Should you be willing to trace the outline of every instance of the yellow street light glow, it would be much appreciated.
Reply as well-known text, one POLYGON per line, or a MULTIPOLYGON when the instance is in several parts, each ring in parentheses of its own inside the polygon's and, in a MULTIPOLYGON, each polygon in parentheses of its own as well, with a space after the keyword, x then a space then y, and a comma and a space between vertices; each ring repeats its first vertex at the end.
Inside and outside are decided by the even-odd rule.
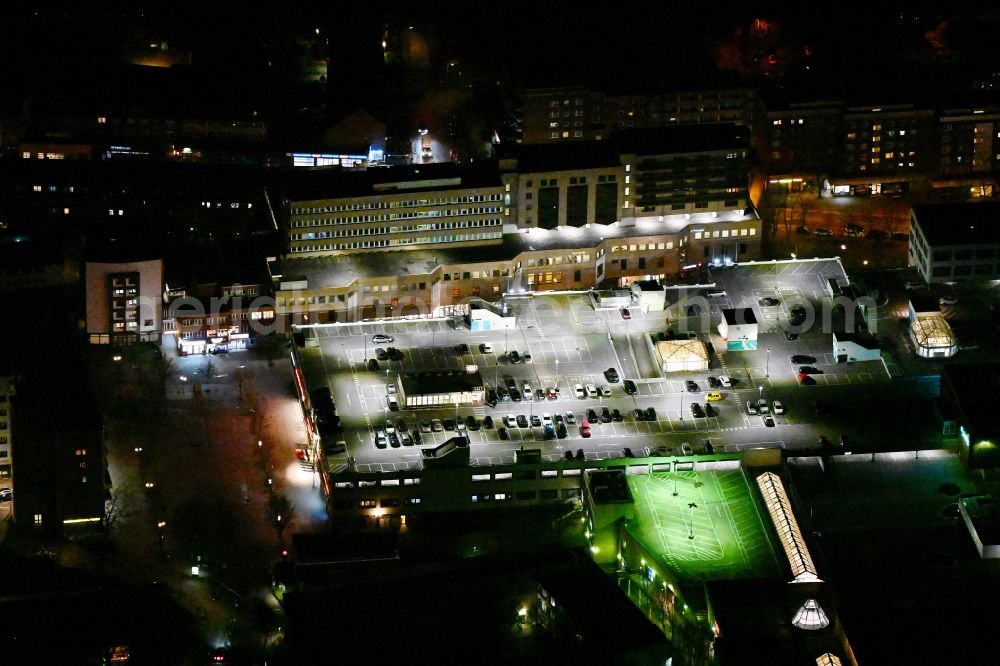
POLYGON ((597 554, 599 551, 599 550, 598 546, 594 545, 596 546, 591 546, 591 551, 593 554, 597 554))
POLYGON ((525 607, 521 607, 518 611, 518 615, 524 618, 527 614, 527 608, 525 607))

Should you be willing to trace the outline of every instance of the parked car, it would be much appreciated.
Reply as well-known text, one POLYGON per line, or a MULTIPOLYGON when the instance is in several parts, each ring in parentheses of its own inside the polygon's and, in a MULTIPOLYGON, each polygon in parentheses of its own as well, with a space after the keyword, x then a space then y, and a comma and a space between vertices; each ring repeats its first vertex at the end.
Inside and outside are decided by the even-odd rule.
POLYGON ((734 381, 728 376, 723 375, 718 378, 721 387, 726 388, 730 388, 734 385, 734 381))
POLYGON ((761 415, 761 417, 763 422, 766 427, 774 427, 775 423, 773 419, 770 415, 761 415))
POLYGON ((807 315, 807 311, 805 307, 801 305, 793 306, 789 311, 789 323, 794 326, 798 326, 805 322, 807 315))
POLYGON ((487 390, 486 404, 490 406, 491 408, 496 407, 499 401, 499 396, 496 390, 492 388, 487 390))
POLYGON ((800 334, 796 333, 787 331, 784 334, 785 339, 789 341, 793 341, 798 339, 800 334))
POLYGON ((646 408, 645 413, 644 411, 645 420, 650 421, 656 421, 657 417, 656 412, 654 408, 650 406, 646 408))
POLYGON ((816 379, 811 376, 807 374, 799 374, 798 377, 799 380, 802 385, 817 385, 816 379))
POLYGON ((522 359, 523 363, 530 364, 533 362, 532 357, 530 353, 526 353, 522 354, 522 359))
POLYGON ((511 364, 516 364, 520 362, 520 356, 516 350, 511 350, 508 354, 508 359, 511 364))
POLYGON ((572 461, 574 459, 574 455, 572 451, 568 449, 567 449, 564 454, 565 459, 568 460, 572 461))
POLYGON ((759 299, 759 305, 766 307, 774 307, 780 305, 780 299, 772 297, 766 297, 759 299))
POLYGON ((576 423, 576 418, 574 413, 572 412, 567 412, 565 415, 565 419, 568 424, 572 425, 576 423))
POLYGON ((631 314, 628 308, 623 307, 620 311, 622 319, 627 320, 631 319, 631 314))
POLYGON ((707 379, 708 383, 711 388, 717 388, 721 387, 721 383, 717 377, 713 376, 709 376, 707 379))
POLYGON ((531 415, 530 420, 530 425, 533 427, 538 427, 542 426, 542 421, 538 415, 531 415))
POLYGON ((486 343, 484 342, 479 345, 480 352, 486 354, 490 354, 494 351, 492 343, 486 343))
POLYGON ((958 301, 957 297, 951 296, 944 296, 939 299, 939 304, 948 306, 957 305, 959 301, 958 301))
POLYGON ((389 360, 395 360, 400 361, 404 359, 403 353, 397 348, 393 347, 386 348, 386 352, 389 360))
POLYGON ((629 447, 624 447, 623 450, 623 457, 628 458, 633 458, 635 457, 632 451, 629 447))
MULTIPOLYGON (((585 421, 580 425, 580 432, 581 436, 587 438, 591 437, 591 428, 589 422, 585 421)), ((582 448, 578 452, 578 459, 582 459, 582 448)))
POLYGON ((510 397, 513 402, 521 402, 522 396, 520 392, 517 388, 514 388, 509 390, 510 397))
POLYGON ((529 423, 527 417, 521 414, 516 417, 517 426, 521 428, 525 428, 529 427, 529 423))
POLYGON ((375 353, 376 359, 380 361, 388 360, 389 356, 387 351, 383 348, 376 348, 375 353))
POLYGON ((558 394, 554 387, 547 387, 545 390, 545 397, 550 400, 554 400, 558 398, 558 394))
POLYGON ((755 403, 747 401, 746 405, 747 411, 749 415, 757 415, 758 413, 757 407, 755 403))
POLYGON ((575 384, 574 387, 574 393, 576 398, 581 399, 586 397, 586 394, 584 388, 581 384, 575 384))
POLYGON ((612 397, 612 392, 609 386, 605 385, 601 385, 599 388, 599 393, 601 397, 612 397))
POLYGON ((443 419, 443 426, 445 431, 451 432, 456 430, 456 420, 449 418, 443 419))
POLYGON ((456 346, 456 352, 461 355, 468 354, 470 350, 468 344, 462 343, 456 346))
POLYGON ((509 440, 509 435, 508 431, 506 427, 501 426, 497 430, 500 440, 509 440))
POLYGON ((690 393, 695 393, 700 392, 700 388, 696 382, 692 380, 686 380, 686 390, 690 393))
POLYGON ((425 421, 420 423, 420 431, 424 433, 428 433, 432 432, 432 426, 431 422, 425 421))
POLYGON ((436 418, 431 420, 433 421, 431 423, 433 432, 441 432, 444 430, 444 426, 440 418, 436 418))
POLYGON ((708 417, 713 417, 717 415, 717 409, 710 403, 705 403, 705 415, 708 417))
POLYGON ((727 294, 725 290, 718 290, 716 291, 711 291, 706 294, 706 298, 725 298, 727 294))
POLYGON ((598 398, 598 393, 596 385, 592 384, 587 384, 585 387, 587 397, 592 398, 598 398))
POLYGON ((516 427, 516 418, 514 414, 508 413, 504 418, 504 425, 508 427, 516 427))
POLYGON ((615 408, 612 412, 612 417, 613 421, 620 422, 624 421, 624 417, 619 409, 615 408))
POLYGON ((369 371, 379 371, 379 366, 378 361, 374 358, 370 358, 367 363, 367 367, 369 371))
POLYGON ((372 337, 372 344, 386 344, 394 342, 394 337, 389 335, 383 334, 377 334, 372 337))
POLYGON ((635 383, 631 380, 627 379, 623 381, 623 388, 626 394, 630 395, 634 395, 637 391, 637 387, 635 383))
POLYGON ((682 455, 690 456, 694 454, 693 450, 690 444, 685 442, 681 445, 681 449, 682 455))
POLYGON ((566 427, 564 423, 558 423, 555 430, 557 437, 560 439, 566 438, 568 435, 566 427))
POLYGON ((705 445, 705 452, 710 455, 715 453, 715 449, 713 444, 710 440, 706 440, 705 445))
POLYGON ((480 429, 480 425, 478 421, 474 415, 469 415, 466 419, 466 426, 469 431, 477 431, 480 429))
POLYGON ((705 413, 699 403, 692 402, 690 405, 690 410, 693 417, 697 418, 701 418, 705 417, 705 413))
POLYGON ((700 305, 696 304, 688 305, 687 312, 687 316, 698 316, 702 313, 700 305))
POLYGON ((591 423, 595 423, 599 421, 599 418, 595 409, 591 408, 586 410, 586 414, 587 420, 591 422, 591 423))
POLYGON ((494 429, 494 422, 492 416, 488 415, 484 417, 483 423, 483 427, 487 429, 494 429))
POLYGON ((723 399, 722 393, 715 391, 711 391, 706 394, 706 401, 719 401, 723 399))
MULTIPOLYGON (((575 456, 577 460, 584 460, 585 458, 585 454, 582 448, 576 450, 576 456, 575 456)), ((589 432, 589 428, 587 432, 589 433, 589 432)), ((585 436, 589 436, 589 434, 588 435, 585 436)))
POLYGON ((539 388, 535 390, 535 398, 540 401, 545 399, 546 397, 545 389, 539 388))
POLYGON ((794 355, 790 358, 792 363, 798 365, 810 364, 815 363, 817 359, 815 357, 807 355, 794 355))
POLYGON ((637 408, 633 410, 633 416, 636 421, 645 421, 645 412, 641 409, 637 408))
POLYGON ((828 228, 822 227, 815 229, 813 233, 817 236, 822 236, 827 237, 833 235, 833 231, 828 228))
POLYGON ((601 423, 610 423, 612 420, 612 416, 609 407, 603 407, 601 412, 600 419, 601 423))
POLYGON ((604 371, 604 376, 608 382, 613 383, 619 382, 620 378, 618 373, 616 369, 612 367, 604 371))
POLYGON ((815 374, 824 374, 823 371, 816 368, 812 366, 801 366, 798 370, 798 374, 804 374, 808 375, 815 374))
POLYGON ((772 401, 772 410, 775 415, 781 415, 785 413, 785 410, 782 403, 779 401, 772 401))

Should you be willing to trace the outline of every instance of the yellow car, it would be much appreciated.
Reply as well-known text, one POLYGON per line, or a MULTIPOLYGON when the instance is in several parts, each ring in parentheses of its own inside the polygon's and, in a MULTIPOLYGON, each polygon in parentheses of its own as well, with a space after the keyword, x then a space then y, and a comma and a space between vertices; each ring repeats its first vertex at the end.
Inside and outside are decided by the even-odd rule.
POLYGON ((706 399, 709 401, 719 401, 723 399, 722 393, 713 391, 706 394, 706 399))

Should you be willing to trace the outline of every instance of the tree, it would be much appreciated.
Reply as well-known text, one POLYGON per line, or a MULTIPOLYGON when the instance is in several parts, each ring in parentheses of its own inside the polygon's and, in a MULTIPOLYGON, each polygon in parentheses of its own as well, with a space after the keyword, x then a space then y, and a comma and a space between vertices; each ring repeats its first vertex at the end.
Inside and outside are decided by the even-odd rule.
POLYGON ((135 504, 135 498, 131 488, 127 486, 115 486, 112 490, 110 496, 105 502, 105 508, 101 523, 103 532, 106 539, 110 540, 112 531, 120 520, 125 519, 136 513, 135 504))
POLYGON ((216 371, 216 365, 214 359, 209 354, 204 360, 202 366, 202 370, 204 377, 204 383, 210 382, 216 371))
POLYGON ((293 518, 295 510, 294 504, 283 494, 272 493, 269 497, 268 504, 269 514, 274 522, 275 528, 277 532, 279 540, 283 543, 283 532, 293 518))
POLYGON ((268 363, 268 367, 273 367, 274 361, 281 355, 283 339, 277 334, 270 334, 258 337, 255 343, 255 349, 264 356, 268 363))

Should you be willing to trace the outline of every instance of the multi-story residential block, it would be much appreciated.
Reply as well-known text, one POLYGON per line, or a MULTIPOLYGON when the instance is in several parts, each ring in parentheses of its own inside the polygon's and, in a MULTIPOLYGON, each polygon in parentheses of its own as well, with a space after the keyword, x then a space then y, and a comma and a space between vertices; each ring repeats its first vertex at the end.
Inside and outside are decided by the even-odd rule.
POLYGON ((13 509, 12 499, 14 490, 13 467, 13 431, 12 422, 14 417, 12 407, 15 388, 13 377, 9 375, 0 375, 0 519, 11 517, 13 509))
POLYGON ((766 103, 766 109, 758 129, 756 145, 759 157, 771 177, 792 174, 829 174, 836 168, 840 142, 843 107, 840 102, 817 101, 800 103, 771 98, 766 103))
POLYGON ((612 95, 585 87, 561 87, 527 90, 524 94, 518 130, 518 142, 528 144, 609 139, 615 130, 712 123, 752 124, 758 104, 756 90, 739 88, 642 94, 612 95))
POLYGON ((960 280, 994 280, 1000 277, 1000 203, 992 202, 942 204, 914 206, 911 213, 909 248, 909 265, 916 267, 924 281, 928 283, 950 282, 960 280))
POLYGON ((229 285, 205 284, 190 290, 167 287, 171 297, 164 323, 164 333, 174 333, 178 350, 184 355, 236 350, 252 347, 258 335, 271 333, 275 318, 273 300, 270 296, 270 286, 266 284, 233 284, 229 285))
POLYGON ((85 262, 87 318, 87 333, 92 344, 132 344, 142 341, 159 341, 162 324, 163 278, 162 259, 154 259, 145 261, 108 263, 85 262))
POLYGON ((705 264, 735 262, 757 257, 760 250, 760 220, 747 201, 747 130, 731 124, 623 132, 612 141, 519 147, 488 174, 478 166, 471 177, 453 164, 378 170, 373 174, 335 173, 310 186, 337 192, 338 197, 289 197, 290 252, 284 261, 271 263, 278 316, 297 322, 326 322, 360 317, 431 313, 473 297, 497 300, 502 294, 529 290, 584 289, 603 283, 625 286, 634 281, 664 279, 705 264), (422 220, 419 230, 396 220, 402 215, 422 220), (440 227, 482 221, 484 227, 440 227), (485 191, 476 185, 484 180, 495 184, 485 191))
POLYGON ((833 194, 901 194, 907 190, 911 182, 929 177, 936 167, 935 151, 936 111, 926 108, 917 108, 912 103, 880 107, 848 107, 843 118, 839 167, 829 181, 833 194))

